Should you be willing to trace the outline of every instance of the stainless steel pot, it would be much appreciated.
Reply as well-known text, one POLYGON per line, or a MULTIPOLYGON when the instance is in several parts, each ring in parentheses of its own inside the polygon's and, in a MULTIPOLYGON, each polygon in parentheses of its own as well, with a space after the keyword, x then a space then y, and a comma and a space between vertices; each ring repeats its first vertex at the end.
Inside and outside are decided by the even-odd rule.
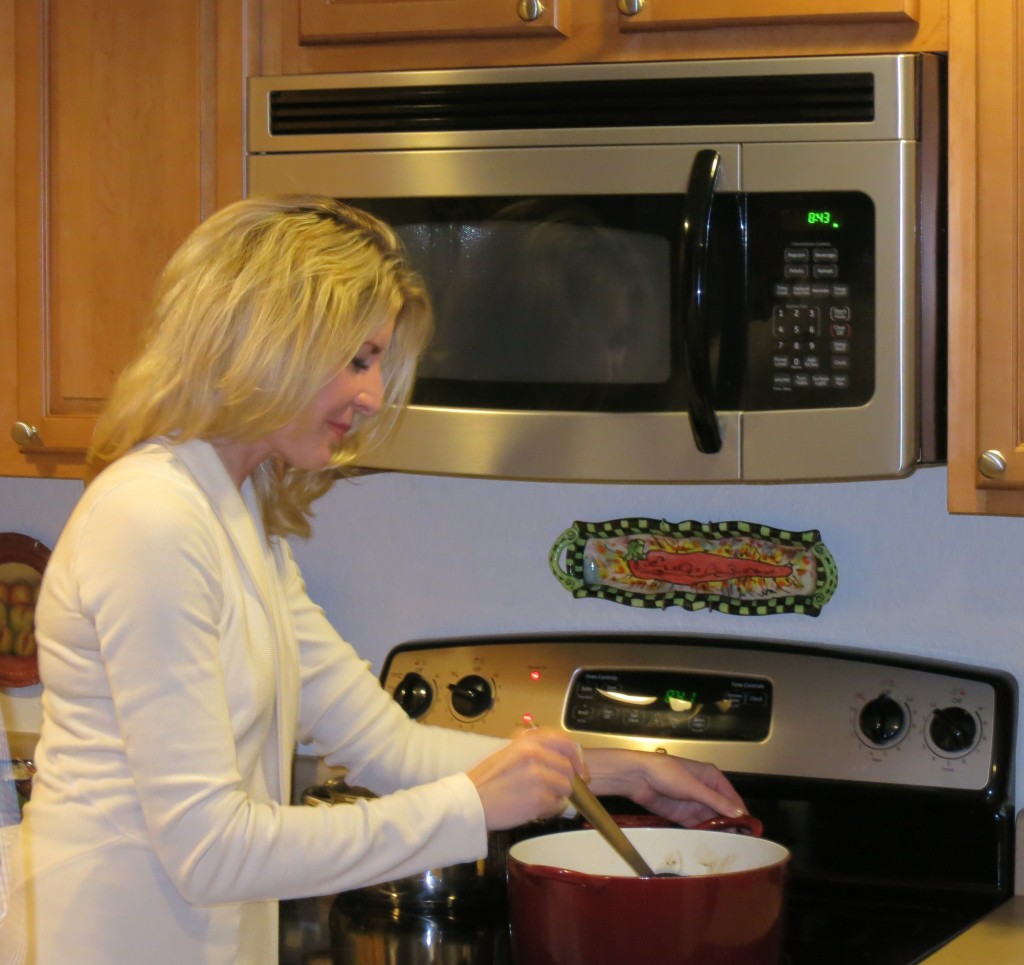
MULTIPOLYGON (((491 901, 505 890, 506 882, 506 859, 511 840, 509 832, 490 832, 488 839, 488 855, 474 862, 454 864, 355 890, 349 893, 352 898, 399 907, 438 908, 473 902, 491 901)), ((347 806, 358 800, 372 799, 378 796, 368 789, 347 785, 343 779, 335 778, 303 791, 302 803, 313 806, 347 806)))

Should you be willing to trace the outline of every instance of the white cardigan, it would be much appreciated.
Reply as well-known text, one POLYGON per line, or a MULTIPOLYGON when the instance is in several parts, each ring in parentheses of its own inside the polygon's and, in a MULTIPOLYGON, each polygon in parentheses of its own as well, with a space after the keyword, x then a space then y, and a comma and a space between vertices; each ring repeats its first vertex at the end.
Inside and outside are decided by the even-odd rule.
POLYGON ((8 919, 0 928, 0 959, 55 965, 146 961, 148 965, 277 963, 277 899, 332 893, 485 855, 488 843, 480 799, 463 771, 504 742, 412 724, 309 598, 286 543, 265 537, 250 493, 239 494, 211 445, 201 442, 172 445, 162 439, 139 447, 107 469, 88 487, 51 555, 37 609, 43 717, 34 788, 11 864, 14 883, 8 919), (328 763, 348 766, 350 780, 388 795, 379 801, 331 809, 286 806, 295 740, 312 743, 328 763))

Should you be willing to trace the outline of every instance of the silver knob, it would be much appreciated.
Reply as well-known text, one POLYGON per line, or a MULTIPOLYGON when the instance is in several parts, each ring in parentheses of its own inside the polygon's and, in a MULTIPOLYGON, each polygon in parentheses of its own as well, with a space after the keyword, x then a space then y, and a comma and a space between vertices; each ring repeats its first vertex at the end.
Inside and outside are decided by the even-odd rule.
POLYGON ((20 448, 43 448, 44 444, 40 436, 36 427, 22 421, 18 421, 12 426, 11 433, 11 437, 20 448))
POLYGON ((978 471, 987 478, 993 479, 999 477, 1005 472, 1007 465, 1005 458, 1001 452, 997 450, 987 450, 978 457, 977 464, 978 471))
POLYGON ((646 0, 618 0, 617 6, 620 12, 626 16, 633 16, 637 14, 644 8, 646 0))
POLYGON ((539 0, 519 0, 517 7, 517 13, 520 19, 527 22, 531 22, 537 20, 544 12, 544 4, 539 0))

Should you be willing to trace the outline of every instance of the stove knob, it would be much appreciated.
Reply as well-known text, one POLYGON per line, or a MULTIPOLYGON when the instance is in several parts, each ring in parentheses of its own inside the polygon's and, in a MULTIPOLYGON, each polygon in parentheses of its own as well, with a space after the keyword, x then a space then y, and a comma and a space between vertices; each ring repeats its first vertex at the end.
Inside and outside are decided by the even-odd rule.
POLYGON ((482 676, 474 674, 462 678, 456 683, 447 685, 451 695, 452 706, 456 713, 463 717, 470 718, 477 717, 483 714, 493 706, 494 700, 491 684, 482 676))
POLYGON ((904 707, 890 696, 883 694, 865 704, 860 713, 859 724, 861 732, 870 743, 880 747, 889 745, 896 742, 904 735, 907 724, 907 716, 904 707))
POLYGON ((432 685, 417 672, 408 672, 395 689, 393 696, 395 700, 411 718, 417 719, 427 712, 432 702, 434 694, 432 685))
POLYGON ((976 718, 968 711, 960 707, 947 707, 934 711, 928 725, 928 733, 932 742, 940 752, 952 754, 961 754, 971 749, 976 743, 978 727, 976 718))

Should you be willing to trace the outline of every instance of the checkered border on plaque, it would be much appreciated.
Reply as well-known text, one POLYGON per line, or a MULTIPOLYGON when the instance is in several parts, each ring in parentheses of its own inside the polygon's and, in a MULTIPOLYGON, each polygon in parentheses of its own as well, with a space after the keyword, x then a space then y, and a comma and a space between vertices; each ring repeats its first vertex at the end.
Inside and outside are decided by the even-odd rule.
POLYGON ((558 538, 551 550, 549 560, 552 571, 561 584, 577 598, 595 598, 643 609, 665 609, 671 606, 678 606, 691 611, 706 609, 743 616, 755 616, 784 613, 818 616, 823 606, 830 600, 838 585, 838 566, 816 530, 793 532, 751 522, 731 521, 701 523, 693 520, 675 523, 643 517, 593 522, 577 521, 558 538), (586 547, 589 540, 660 535, 676 539, 699 538, 710 540, 741 538, 777 543, 786 547, 802 547, 810 551, 816 559, 815 584, 812 593, 781 596, 769 599, 745 601, 734 596, 683 590, 652 594, 599 584, 588 584, 583 579, 586 547))

